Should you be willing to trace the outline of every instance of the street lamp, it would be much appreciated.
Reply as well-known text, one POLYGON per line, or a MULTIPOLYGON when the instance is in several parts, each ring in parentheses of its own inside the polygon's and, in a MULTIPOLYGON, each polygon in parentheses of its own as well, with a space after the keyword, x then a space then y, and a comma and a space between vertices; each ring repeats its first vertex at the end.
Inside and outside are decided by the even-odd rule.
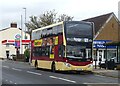
MULTIPOLYGON (((25 10, 25 25, 26 23, 26 8, 22 8, 25 10)), ((25 39, 27 39, 26 36, 26 24, 25 27, 25 39)))
POLYGON ((21 33, 20 44, 20 54, 22 54, 22 36, 23 38, 22 33, 22 27, 23 29, 22 24, 22 14, 21 16, 21 33))

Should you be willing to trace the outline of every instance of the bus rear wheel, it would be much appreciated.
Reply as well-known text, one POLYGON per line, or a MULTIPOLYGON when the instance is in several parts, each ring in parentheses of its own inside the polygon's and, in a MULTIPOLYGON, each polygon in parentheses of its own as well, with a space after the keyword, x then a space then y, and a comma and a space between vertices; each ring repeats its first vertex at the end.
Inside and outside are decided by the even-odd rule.
POLYGON ((36 59, 35 64, 35 68, 38 69, 38 63, 36 59))
POLYGON ((51 69, 52 72, 56 72, 56 69, 55 64, 52 64, 51 69))

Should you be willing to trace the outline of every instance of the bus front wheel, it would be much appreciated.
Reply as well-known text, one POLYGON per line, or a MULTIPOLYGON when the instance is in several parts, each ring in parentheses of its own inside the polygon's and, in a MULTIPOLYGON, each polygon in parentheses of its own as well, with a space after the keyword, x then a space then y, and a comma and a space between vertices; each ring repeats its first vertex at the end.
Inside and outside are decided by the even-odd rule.
POLYGON ((56 72, 55 62, 54 64, 53 62, 51 69, 52 72, 56 72))

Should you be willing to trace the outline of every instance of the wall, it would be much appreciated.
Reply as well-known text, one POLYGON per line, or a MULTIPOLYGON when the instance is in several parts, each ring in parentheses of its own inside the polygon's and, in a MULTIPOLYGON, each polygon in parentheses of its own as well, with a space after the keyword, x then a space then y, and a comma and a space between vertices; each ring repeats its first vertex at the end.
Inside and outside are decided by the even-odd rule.
MULTIPOLYGON (((2 45, 1 41, 2 42, 4 40, 15 40, 15 35, 20 34, 21 36, 21 30, 18 28, 8 28, 8 29, 0 31, 0 42, 1 40, 0 45, 0 58, 6 58, 6 50, 8 50, 10 52, 9 55, 14 54, 16 55, 16 51, 15 46, 11 45, 8 46, 10 47, 6 47, 6 45, 2 45)), ((22 54, 23 54, 25 49, 25 45, 22 45, 22 54)), ((30 38, 28 34, 27 33, 26 36, 28 37, 28 41, 30 38)), ((23 31, 22 34, 24 36, 25 34, 23 31)), ((23 38, 22 36, 23 39, 24 41, 24 37, 23 38)))
POLYGON ((114 16, 109 20, 111 21, 107 21, 109 22, 104 26, 106 27, 103 27, 99 33, 99 34, 96 38, 95 40, 107 40, 118 41, 118 24, 114 16))

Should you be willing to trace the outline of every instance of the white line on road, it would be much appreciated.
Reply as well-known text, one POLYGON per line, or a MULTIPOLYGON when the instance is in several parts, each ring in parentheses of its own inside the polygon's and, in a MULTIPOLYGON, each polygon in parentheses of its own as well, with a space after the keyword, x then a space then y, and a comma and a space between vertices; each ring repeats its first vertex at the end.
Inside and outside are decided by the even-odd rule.
POLYGON ((105 77, 107 76, 98 75, 94 75, 97 76, 101 77, 105 77))
POLYGON ((53 76, 48 76, 51 78, 58 79, 70 82, 75 83, 77 82, 75 81, 63 78, 61 78, 53 76))
POLYGON ((2 67, 6 68, 10 68, 7 66, 2 66, 2 67))
POLYGON ((42 75, 42 74, 30 71, 26 71, 29 73, 38 75, 42 75))
POLYGON ((95 85, 102 84, 107 84, 107 85, 111 84, 115 84, 115 85, 119 83, 82 83, 85 84, 97 84, 95 85))
POLYGON ((11 80, 10 83, 13 83, 11 80))
POLYGON ((23 71, 21 69, 11 68, 14 70, 19 71, 23 71))
MULTIPOLYGON (((103 77, 107 77, 109 76, 100 75, 96 75, 94 76, 103 77)), ((113 78, 118 80, 118 78, 116 77, 113 78)), ((112 78, 114 77, 110 77, 108 78, 112 78)))

